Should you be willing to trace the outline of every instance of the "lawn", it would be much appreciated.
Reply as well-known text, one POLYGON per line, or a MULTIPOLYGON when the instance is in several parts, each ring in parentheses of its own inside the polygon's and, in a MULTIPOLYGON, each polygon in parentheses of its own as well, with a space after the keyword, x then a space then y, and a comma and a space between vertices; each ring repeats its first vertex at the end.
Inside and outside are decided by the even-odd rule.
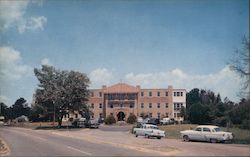
MULTIPOLYGON (((185 130, 192 128, 194 128, 198 125, 192 124, 181 124, 177 125, 170 125, 160 126, 159 128, 162 130, 166 131, 167 134, 167 138, 176 139, 180 139, 180 131, 185 130)), ((231 132, 234 134, 234 138, 233 143, 246 144, 250 144, 250 130, 246 130, 237 128, 230 128, 227 130, 227 128, 223 128, 222 126, 222 130, 231 132)))

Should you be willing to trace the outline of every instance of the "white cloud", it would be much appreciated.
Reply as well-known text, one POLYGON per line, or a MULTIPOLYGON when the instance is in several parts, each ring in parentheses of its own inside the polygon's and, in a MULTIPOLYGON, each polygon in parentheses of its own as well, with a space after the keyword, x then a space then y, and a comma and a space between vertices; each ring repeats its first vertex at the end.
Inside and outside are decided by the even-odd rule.
POLYGON ((92 85, 95 85, 97 87, 103 85, 109 85, 113 78, 113 76, 112 72, 109 71, 105 68, 99 68, 94 70, 89 74, 89 75, 92 85))
POLYGON ((27 65, 21 63, 22 59, 20 55, 20 52, 10 47, 0 47, 0 80, 2 84, 3 82, 1 81, 11 80, 15 80, 19 79, 24 76, 31 74, 32 70, 32 68, 27 65))
POLYGON ((0 102, 2 102, 6 104, 6 105, 10 105, 10 99, 8 97, 4 95, 0 95, 0 102))
POLYGON ((44 23, 45 25, 47 21, 47 18, 43 16, 29 17, 27 17, 25 16, 26 10, 31 1, 29 0, 10 0, 12 1, 2 0, 4 1, 0 1, 0 29, 1 31, 9 29, 11 27, 16 27, 21 34, 27 30, 36 30, 38 29, 43 30, 44 23))
POLYGON ((41 60, 41 65, 53 65, 48 58, 45 58, 41 60))
POLYGON ((223 69, 218 72, 213 74, 201 75, 195 74, 197 75, 189 74, 188 74, 179 69, 175 69, 171 71, 166 72, 152 73, 145 73, 147 74, 142 73, 140 74, 128 73, 125 77, 127 81, 128 82, 135 85, 140 85, 144 88, 156 88, 154 87, 162 88, 166 87, 169 85, 173 85, 175 89, 176 88, 184 88, 188 90, 190 90, 197 87, 198 88, 209 89, 217 93, 218 92, 220 93, 222 97, 226 97, 226 96, 230 99, 234 101, 238 101, 237 94, 240 88, 241 81, 239 77, 233 72, 230 70, 229 66, 225 66, 223 69))

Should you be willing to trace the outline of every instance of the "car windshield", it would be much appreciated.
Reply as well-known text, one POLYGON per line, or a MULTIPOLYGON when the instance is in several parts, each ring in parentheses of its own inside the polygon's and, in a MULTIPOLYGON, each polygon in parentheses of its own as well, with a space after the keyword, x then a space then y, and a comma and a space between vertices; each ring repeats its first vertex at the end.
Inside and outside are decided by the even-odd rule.
POLYGON ((213 129, 217 132, 220 132, 222 130, 219 128, 215 128, 213 129))

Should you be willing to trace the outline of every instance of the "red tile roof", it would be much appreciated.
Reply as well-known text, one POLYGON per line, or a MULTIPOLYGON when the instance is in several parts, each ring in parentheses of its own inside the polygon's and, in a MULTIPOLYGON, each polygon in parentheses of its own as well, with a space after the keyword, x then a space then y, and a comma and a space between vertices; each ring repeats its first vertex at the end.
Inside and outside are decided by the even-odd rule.
POLYGON ((109 87, 108 87, 105 89, 104 90, 105 93, 137 93, 139 91, 136 87, 123 83, 119 83, 114 85, 113 85, 109 87))

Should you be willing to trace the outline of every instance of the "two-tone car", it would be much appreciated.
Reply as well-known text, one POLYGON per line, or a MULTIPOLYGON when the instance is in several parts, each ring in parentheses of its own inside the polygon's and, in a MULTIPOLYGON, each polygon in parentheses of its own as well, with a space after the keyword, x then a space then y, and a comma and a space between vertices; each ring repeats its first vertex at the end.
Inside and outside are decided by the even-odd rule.
POLYGON ((185 141, 192 141, 190 140, 197 141, 207 141, 213 143, 220 142, 231 141, 233 138, 233 134, 230 132, 225 132, 221 130, 218 126, 208 125, 199 125, 201 126, 197 126, 196 128, 192 130, 188 130, 182 131, 180 132, 181 136, 181 138, 185 141))
POLYGON ((141 127, 137 128, 135 128, 134 127, 133 132, 137 138, 139 136, 144 136, 148 138, 153 137, 157 137, 155 138, 162 139, 160 138, 165 137, 165 131, 159 130, 158 126, 150 124, 142 124, 141 127))

